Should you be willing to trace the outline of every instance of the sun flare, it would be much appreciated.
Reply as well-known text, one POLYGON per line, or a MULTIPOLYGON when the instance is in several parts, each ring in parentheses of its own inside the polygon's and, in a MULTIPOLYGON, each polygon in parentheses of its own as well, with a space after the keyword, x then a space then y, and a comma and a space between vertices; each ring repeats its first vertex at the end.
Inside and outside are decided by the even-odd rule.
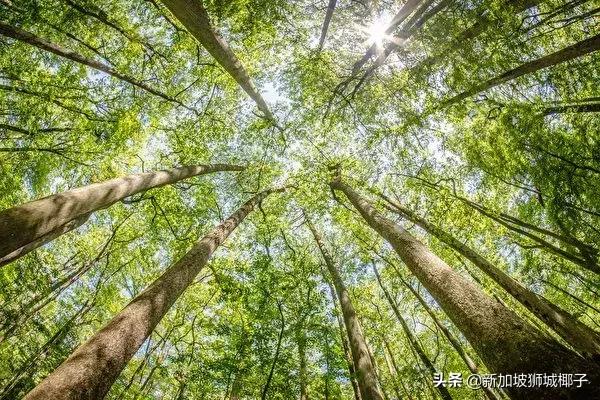
POLYGON ((383 42, 387 35, 386 32, 386 24, 380 20, 375 20, 366 30, 369 36, 369 42, 376 45, 381 46, 383 42))

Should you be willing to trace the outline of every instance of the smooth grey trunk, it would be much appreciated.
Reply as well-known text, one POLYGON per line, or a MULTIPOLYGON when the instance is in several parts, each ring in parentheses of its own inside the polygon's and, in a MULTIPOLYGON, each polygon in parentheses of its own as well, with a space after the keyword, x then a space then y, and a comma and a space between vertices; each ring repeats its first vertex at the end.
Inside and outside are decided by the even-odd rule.
POLYGON ((195 176, 221 171, 240 171, 245 168, 239 166, 223 164, 186 166, 169 170, 157 171, 130 175, 81 187, 33 201, 0 212, 0 257, 3 258, 44 237, 52 238, 52 232, 57 233, 68 223, 98 210, 103 209, 127 197, 155 188, 170 184, 195 176))
POLYGON ((321 35, 319 40, 318 51, 320 51, 323 49, 328 30, 331 20, 338 0, 329 0, 328 6, 321 32, 321 35))
MULTIPOLYGON (((406 321, 400 312, 396 304, 391 295, 383 284, 379 272, 374 262, 372 265, 377 281, 396 317, 400 323, 403 330, 410 344, 416 352, 420 360, 430 373, 432 377, 438 372, 434 365, 425 352, 423 348, 411 330, 406 321)), ((436 388, 438 391, 442 399, 447 400, 452 400, 452 397, 446 387, 441 385, 436 388)))
POLYGON ((32 251, 52 241, 62 235, 78 228, 84 224, 90 218, 88 213, 68 222, 62 226, 55 229, 33 241, 10 253, 0 259, 0 267, 7 265, 20 258, 32 251))
POLYGON ((306 222, 315 240, 324 260, 331 277, 337 296, 339 300, 348 338, 353 361, 362 400, 383 400, 383 395, 380 389, 374 366, 371 361, 366 342, 355 310, 338 270, 335 265, 333 259, 326 248, 322 240, 320 235, 307 217, 305 216, 306 222))
POLYGON ((527 74, 533 73, 546 68, 581 57, 594 52, 600 50, 600 34, 596 35, 548 55, 525 63, 515 68, 475 86, 441 103, 439 108, 442 109, 449 107, 467 98, 484 91, 527 74))
POLYGON ((569 313, 528 289, 519 282, 494 265, 480 254, 444 230, 426 220, 400 204, 385 197, 391 205, 389 209, 410 220, 469 260, 496 283, 505 290, 515 299, 564 339, 572 346, 583 355, 591 357, 600 357, 600 334, 578 320, 569 313))
POLYGON ((230 48, 226 41, 213 29, 210 23, 210 19, 204 6, 202 0, 160 0, 173 15, 190 33, 215 59, 234 79, 243 89, 256 103, 260 111, 271 121, 275 120, 273 115, 263 98, 254 85, 247 72, 241 62, 230 48))
POLYGON ((261 201, 272 192, 284 190, 267 190, 256 195, 241 206, 238 210, 199 241, 178 261, 170 267, 145 290, 136 297, 102 329, 74 351, 69 358, 32 390, 24 399, 29 400, 69 400, 102 399, 106 394, 127 363, 151 333, 176 300, 193 281, 213 253, 254 208, 261 201))
POLYGON ((583 358, 529 324, 513 312, 486 294, 475 284, 462 277, 403 228, 382 215, 368 202, 337 176, 331 183, 332 189, 342 191, 369 225, 391 244, 393 248, 410 270, 420 281, 464 335, 491 372, 496 373, 574 373, 586 373, 591 382, 581 388, 550 388, 546 387, 524 388, 511 387, 506 389, 512 399, 530 399, 534 397, 548 399, 569 399, 592 398, 600 396, 598 364, 583 358))
POLYGON ((27 31, 10 25, 0 21, 0 35, 6 36, 22 42, 27 43, 42 50, 50 52, 59 56, 84 65, 105 73, 142 89, 165 100, 166 100, 188 108, 178 100, 134 78, 120 72, 108 65, 83 56, 75 52, 50 42, 27 31))

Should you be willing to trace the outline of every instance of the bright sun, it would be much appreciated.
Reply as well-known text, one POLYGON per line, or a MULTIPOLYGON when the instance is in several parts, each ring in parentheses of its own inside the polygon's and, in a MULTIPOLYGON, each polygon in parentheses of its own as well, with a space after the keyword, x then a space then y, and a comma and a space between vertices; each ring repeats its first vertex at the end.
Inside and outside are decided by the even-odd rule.
POLYGON ((369 35, 369 41, 374 44, 381 46, 386 36, 386 25, 380 20, 376 20, 371 26, 367 28, 367 32, 369 35))

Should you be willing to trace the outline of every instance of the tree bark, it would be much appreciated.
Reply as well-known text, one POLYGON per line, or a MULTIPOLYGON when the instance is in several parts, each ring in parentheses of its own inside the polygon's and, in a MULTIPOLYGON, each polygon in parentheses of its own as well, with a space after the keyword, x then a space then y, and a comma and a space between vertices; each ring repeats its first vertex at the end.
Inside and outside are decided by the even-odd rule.
MULTIPOLYGON (((437 327, 439 328, 452 346, 473 374, 479 374, 479 369, 475 362, 467 353, 460 342, 441 321, 440 321, 431 308, 418 292, 407 282, 399 275, 398 276, 402 282, 411 292, 417 299, 418 301, 432 319, 437 327)), ((501 400, 492 389, 487 387, 482 387, 486 397, 490 400, 501 400)))
POLYGON ((361 400, 383 400, 383 396, 378 383, 374 367, 371 361, 365 339, 353 305, 350 299, 346 288, 330 254, 325 247, 320 235, 306 216, 307 224, 313 235, 330 274, 339 300, 349 341, 352 357, 357 375, 357 380, 361 395, 361 400))
POLYGON ((169 268, 145 290, 137 296, 101 330, 74 351, 69 358, 30 392, 24 399, 31 400, 63 400, 102 399, 106 394, 127 363, 136 352, 177 299, 192 282, 214 252, 253 209, 258 204, 271 193, 284 189, 264 191, 256 195, 241 206, 238 210, 199 241, 178 261, 169 268))
POLYGON ((328 30, 334 11, 338 0, 329 0, 328 6, 321 32, 321 35, 319 40, 318 51, 322 50, 324 45, 328 30))
POLYGON ((508 71, 473 87, 441 103, 439 108, 442 109, 449 107, 467 98, 484 91, 527 74, 533 73, 543 69, 569 61, 600 50, 600 33, 594 36, 574 44, 551 54, 523 64, 518 67, 508 71))
MULTIPOLYGON (((429 358, 415 336, 410 329, 408 325, 398 309, 392 297, 383 284, 375 263, 373 263, 372 266, 378 283, 383 292, 385 297, 401 325, 402 328, 409 342, 417 354, 422 363, 423 363, 432 376, 438 372, 434 365, 429 358)), ((436 388, 438 391, 442 399, 447 400, 452 400, 452 397, 446 387, 441 385, 436 388)))
POLYGON ((586 356, 600 358, 600 334, 578 320, 570 314, 527 288, 494 265, 481 255, 441 228, 420 217, 410 210, 386 197, 386 201, 392 205, 390 209, 414 223, 449 246, 469 260, 514 298, 552 329, 582 354, 586 356))
POLYGON ((59 56, 84 65, 105 73, 142 89, 165 100, 181 105, 186 106, 178 100, 136 79, 125 74, 121 73, 110 66, 94 60, 85 57, 77 53, 50 42, 31 33, 16 27, 12 26, 0 21, 0 34, 34 46, 42 50, 50 52, 59 56))
POLYGON ((410 270, 417 277, 471 344, 491 372, 498 373, 574 373, 586 373, 592 383, 580 388, 551 388, 545 387, 523 388, 506 388, 512 399, 530 399, 534 396, 546 399, 577 399, 587 396, 591 398, 600 396, 599 374, 597 364, 580 356, 528 324, 513 312, 487 295, 473 283, 463 278, 408 232, 390 220, 384 217, 370 204, 349 186, 341 181, 339 174, 331 183, 332 189, 342 191, 369 225, 387 240, 410 270))
POLYGON ((353 363, 351 351, 349 346, 347 334, 345 333, 344 324, 339 312, 338 307, 335 290, 333 286, 329 280, 325 279, 330 291, 331 296, 334 307, 334 312, 338 325, 340 337, 344 354, 348 367, 349 375, 349 379, 351 383, 353 389, 354 395, 354 400, 361 400, 360 394, 360 390, 356 378, 356 374, 353 363))
POLYGON ((35 240, 25 245, 1 258, 0 259, 0 267, 7 265, 16 260, 24 256, 30 252, 52 241, 62 235, 78 228, 84 224, 89 218, 89 214, 84 214, 51 231, 35 240))
POLYGON ((210 19, 203 4, 202 0, 160 0, 173 15, 236 81, 243 89, 256 103, 259 109, 265 116, 269 120, 274 121, 274 117, 265 101, 254 85, 244 67, 240 61, 230 48, 226 41, 211 27, 210 19))
POLYGON ((221 171, 242 171, 244 167, 224 164, 202 165, 188 166, 167 170, 135 174, 85 186, 20 205, 0 212, 0 224, 3 228, 0 232, 0 255, 3 259, 27 245, 30 251, 33 242, 43 243, 42 237, 50 238, 59 233, 70 222, 96 211, 107 207, 129 196, 151 189, 174 183, 180 180, 195 176, 221 171))

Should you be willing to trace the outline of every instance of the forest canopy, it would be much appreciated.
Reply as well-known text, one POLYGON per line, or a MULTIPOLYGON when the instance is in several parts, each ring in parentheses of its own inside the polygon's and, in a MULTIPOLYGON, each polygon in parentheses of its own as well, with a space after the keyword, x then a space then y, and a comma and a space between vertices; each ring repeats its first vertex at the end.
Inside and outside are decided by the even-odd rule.
POLYGON ((406 399, 600 399, 600 2, 594 0, 151 0, 0 0, 0 399, 111 399, 116 400, 173 399, 389 400, 406 399))

